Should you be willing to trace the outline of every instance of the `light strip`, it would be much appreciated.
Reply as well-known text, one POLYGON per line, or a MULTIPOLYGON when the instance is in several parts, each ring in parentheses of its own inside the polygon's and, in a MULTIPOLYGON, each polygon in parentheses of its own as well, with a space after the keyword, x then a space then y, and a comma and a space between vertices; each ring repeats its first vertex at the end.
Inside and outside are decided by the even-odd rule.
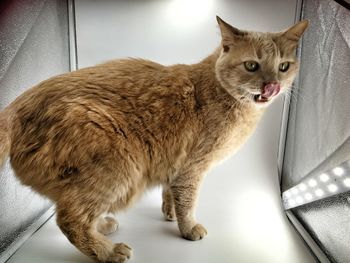
POLYGON ((309 176, 304 179, 297 185, 283 192, 282 196, 284 208, 286 210, 293 208, 338 194, 350 191, 350 161, 347 161, 329 170, 319 174, 313 176, 309 176))

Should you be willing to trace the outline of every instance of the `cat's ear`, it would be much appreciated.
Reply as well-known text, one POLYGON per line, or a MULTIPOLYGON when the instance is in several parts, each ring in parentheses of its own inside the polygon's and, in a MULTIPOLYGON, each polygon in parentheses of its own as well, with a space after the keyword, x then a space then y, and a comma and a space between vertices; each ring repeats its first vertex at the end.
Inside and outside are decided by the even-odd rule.
POLYGON ((218 16, 216 16, 217 21, 220 28, 222 39, 222 43, 224 52, 228 52, 231 45, 233 45, 237 40, 242 38, 246 33, 230 25, 224 21, 218 16))
POLYGON ((295 41, 299 41, 299 40, 307 28, 309 24, 309 22, 308 20, 304 20, 297 23, 293 26, 283 32, 283 37, 284 35, 287 39, 295 41))

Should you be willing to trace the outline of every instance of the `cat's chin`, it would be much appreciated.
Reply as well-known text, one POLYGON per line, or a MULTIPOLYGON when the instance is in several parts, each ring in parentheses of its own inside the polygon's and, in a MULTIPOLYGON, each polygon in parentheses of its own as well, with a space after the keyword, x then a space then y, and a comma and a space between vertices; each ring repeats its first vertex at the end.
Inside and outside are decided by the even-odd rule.
POLYGON ((263 97, 259 94, 255 94, 252 100, 252 101, 256 107, 261 108, 263 108, 269 106, 273 100, 272 96, 271 98, 267 98, 263 97))
POLYGON ((261 109, 262 108, 266 108, 267 107, 271 104, 272 100, 270 100, 270 101, 262 103, 258 103, 254 102, 253 103, 257 108, 261 109))

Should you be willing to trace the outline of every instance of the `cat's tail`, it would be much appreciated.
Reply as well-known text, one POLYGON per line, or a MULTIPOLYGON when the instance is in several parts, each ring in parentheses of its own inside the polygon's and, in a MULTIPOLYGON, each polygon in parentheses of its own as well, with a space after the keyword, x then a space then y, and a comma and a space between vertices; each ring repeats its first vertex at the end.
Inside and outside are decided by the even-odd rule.
POLYGON ((9 111, 5 109, 5 110, 0 112, 0 166, 1 168, 3 164, 10 151, 10 144, 11 146, 10 139, 10 126, 9 124, 10 120, 10 116, 9 111))

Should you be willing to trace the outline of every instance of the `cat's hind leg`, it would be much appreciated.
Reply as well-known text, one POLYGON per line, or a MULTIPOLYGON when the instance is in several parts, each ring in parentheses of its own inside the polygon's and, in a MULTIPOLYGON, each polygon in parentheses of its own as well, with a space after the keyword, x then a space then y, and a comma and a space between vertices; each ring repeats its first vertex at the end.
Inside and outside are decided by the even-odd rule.
POLYGON ((110 215, 103 215, 99 217, 99 218, 96 225, 97 231, 105 235, 108 235, 113 233, 118 229, 119 225, 119 224, 117 220, 114 216, 110 215))
POLYGON ((57 216, 57 224, 72 244, 85 254, 98 261, 99 262, 105 262, 122 263, 131 257, 132 252, 130 247, 122 243, 115 244, 98 231, 98 221, 102 213, 107 210, 106 204, 106 200, 97 197, 96 194, 86 193, 82 193, 81 188, 76 191, 70 191, 65 193, 63 198, 59 199, 56 206, 57 216))
POLYGON ((173 195, 169 187, 170 186, 163 186, 162 199, 163 199, 162 206, 162 211, 165 219, 169 221, 175 221, 176 219, 175 208, 173 195))

